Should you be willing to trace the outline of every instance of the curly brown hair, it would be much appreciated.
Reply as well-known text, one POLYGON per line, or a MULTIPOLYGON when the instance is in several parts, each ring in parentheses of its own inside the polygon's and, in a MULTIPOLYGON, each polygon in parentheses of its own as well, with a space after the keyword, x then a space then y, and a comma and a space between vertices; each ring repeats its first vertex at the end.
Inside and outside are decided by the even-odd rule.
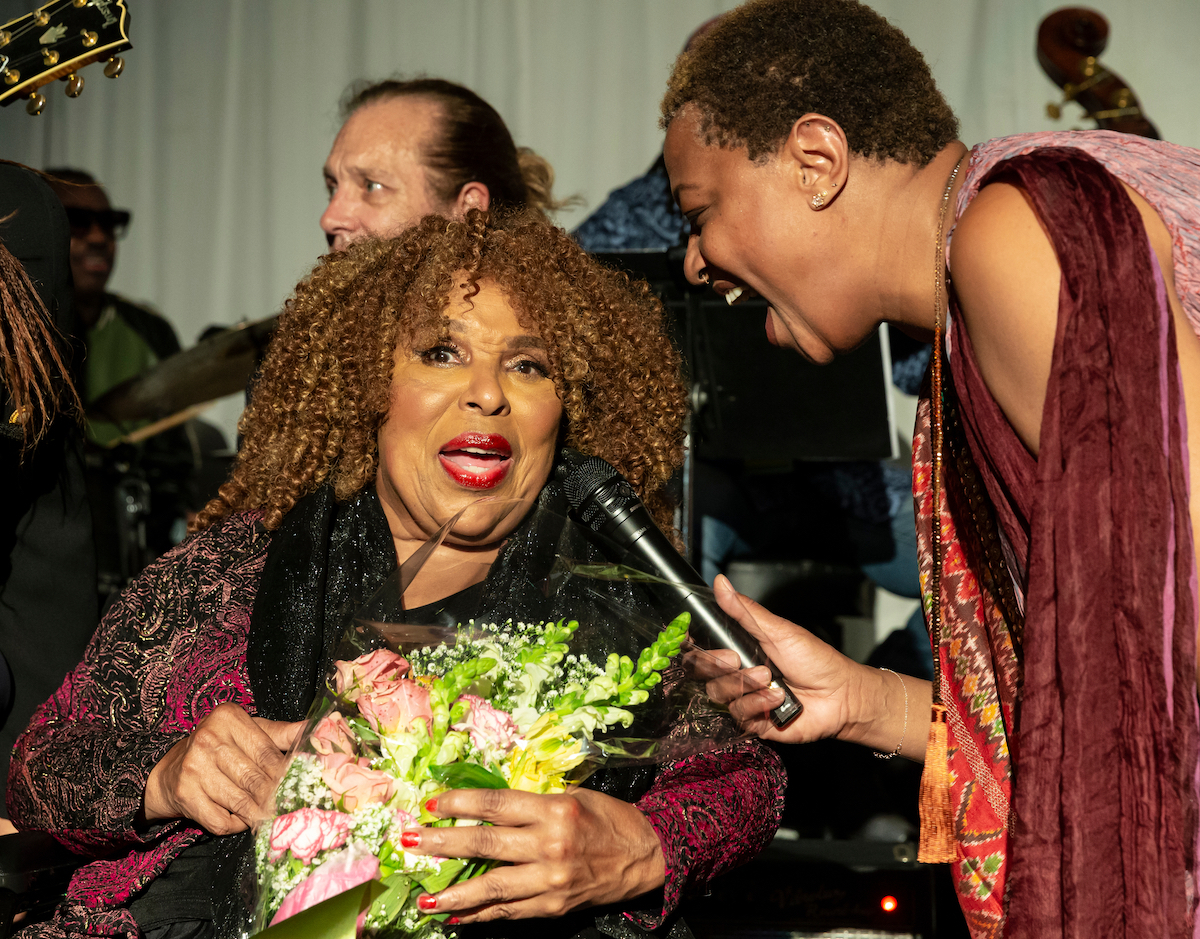
POLYGON ((825 114, 843 126, 851 151, 861 156, 923 166, 958 135, 959 123, 935 84, 925 60, 900 30, 857 0, 753 0, 729 13, 676 60, 661 107, 661 126, 665 129, 687 104, 696 106, 705 143, 728 147, 747 146, 749 159, 757 161, 776 151, 798 118, 809 112, 825 114))
POLYGON ((663 486, 681 463, 686 402, 679 357, 667 336, 661 304, 646 285, 596 263, 563 231, 528 212, 496 216, 473 210, 462 221, 430 216, 395 239, 354 244, 346 251, 325 256, 288 301, 239 428, 245 438, 230 478, 192 524, 196 531, 235 511, 261 509, 265 528, 275 529, 297 500, 328 481, 342 501, 376 480, 378 433, 387 415, 396 349, 414 350, 445 335, 451 289, 465 278, 473 290, 483 279, 502 287, 523 327, 538 335, 547 345, 551 376, 565 413, 560 441, 586 454, 603 457, 623 473, 661 524, 669 530, 671 508, 663 486))

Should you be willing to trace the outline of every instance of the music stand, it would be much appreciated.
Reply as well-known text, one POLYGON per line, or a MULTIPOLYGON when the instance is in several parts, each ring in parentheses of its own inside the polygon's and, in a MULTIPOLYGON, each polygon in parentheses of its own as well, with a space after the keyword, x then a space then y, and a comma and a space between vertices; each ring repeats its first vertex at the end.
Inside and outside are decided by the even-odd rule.
POLYGON ((692 414, 684 476, 682 532, 689 549, 692 543, 692 460, 794 461, 877 460, 899 456, 891 394, 891 364, 885 324, 857 349, 827 365, 815 365, 794 352, 770 345, 765 334, 766 302, 754 299, 731 307, 709 289, 689 285, 683 275, 684 249, 676 248, 666 252, 631 252, 595 255, 603 264, 647 281, 666 306, 674 341, 682 356, 691 385, 692 414))

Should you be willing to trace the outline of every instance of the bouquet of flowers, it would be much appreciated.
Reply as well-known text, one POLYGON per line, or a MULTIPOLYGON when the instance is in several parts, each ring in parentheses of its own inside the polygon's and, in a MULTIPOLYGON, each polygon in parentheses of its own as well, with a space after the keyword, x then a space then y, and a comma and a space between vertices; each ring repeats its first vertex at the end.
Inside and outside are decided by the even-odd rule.
MULTIPOLYGON (((411 855, 400 846, 399 834, 407 825, 455 825, 455 819, 439 819, 424 810, 427 799, 452 788, 511 788, 537 793, 558 793, 582 779, 609 754, 630 755, 630 740, 605 741, 606 730, 629 727, 685 640, 689 619, 685 613, 666 626, 635 660, 612 653, 602 664, 570 651, 578 621, 460 626, 453 642, 442 642, 401 655, 385 647, 336 664, 332 688, 276 791, 276 816, 259 829, 255 846, 260 887, 260 922, 274 925, 356 886, 379 882, 341 914, 360 918, 361 928, 377 935, 442 936, 444 916, 424 914, 415 903, 420 892, 435 893, 459 880, 480 875, 496 863, 411 855)), ((641 758, 653 758, 656 741, 639 739, 641 758)))
POLYGON ((456 516, 392 576, 357 615, 336 651, 325 694, 314 703, 306 730, 276 792, 274 814, 258 827, 255 846, 258 881, 257 926, 276 939, 338 936, 353 939, 356 933, 424 939, 454 935, 442 915, 420 911, 416 898, 486 872, 499 862, 409 854, 399 841, 405 827, 481 824, 475 820, 441 818, 425 810, 428 800, 452 788, 510 788, 536 793, 562 793, 597 770, 625 766, 636 770, 604 781, 608 793, 631 801, 650 776, 635 769, 677 759, 740 739, 745 733, 684 674, 681 652, 698 653, 687 641, 688 615, 680 615, 664 627, 662 611, 639 593, 644 574, 607 564, 579 527, 551 507, 539 505, 510 539, 501 559, 478 573, 483 595, 471 607, 491 622, 451 616, 445 607, 424 622, 405 607, 404 597, 417 572, 457 520, 456 516))

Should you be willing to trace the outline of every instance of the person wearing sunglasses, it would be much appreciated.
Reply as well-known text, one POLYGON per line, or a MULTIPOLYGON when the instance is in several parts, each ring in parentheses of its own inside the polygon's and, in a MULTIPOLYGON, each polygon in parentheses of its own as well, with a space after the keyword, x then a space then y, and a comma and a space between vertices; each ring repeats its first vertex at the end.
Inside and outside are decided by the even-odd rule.
MULTIPOLYGON (((80 393, 87 408, 116 385, 141 375, 180 351, 180 344, 172 325, 156 312, 106 290, 116 262, 117 242, 127 231, 132 213, 112 207, 102 186, 86 171, 64 167, 46 170, 48 180, 65 209, 70 231, 70 259, 74 306, 86 354, 80 384, 80 393)), ((90 416, 87 423, 89 492, 94 518, 98 571, 97 590, 103 604, 148 563, 175 543, 172 531, 198 498, 192 493, 196 467, 187 427, 174 428, 138 444, 135 450, 112 447, 125 435, 146 421, 116 424, 90 416), (123 523, 117 506, 130 481, 144 480, 149 487, 149 506, 145 519, 145 545, 140 534, 123 523)))
MULTIPOLYGON (((132 213, 111 207, 107 194, 91 174, 72 168, 47 169, 51 184, 65 209, 70 227, 70 259, 76 313, 85 331, 87 354, 83 389, 86 406, 116 385, 148 370, 160 361, 180 351, 179 340, 169 322, 158 314, 106 290, 116 262, 117 242, 127 231, 132 213)), ((96 444, 106 445, 129 429, 94 420, 89 422, 89 436, 96 444)))

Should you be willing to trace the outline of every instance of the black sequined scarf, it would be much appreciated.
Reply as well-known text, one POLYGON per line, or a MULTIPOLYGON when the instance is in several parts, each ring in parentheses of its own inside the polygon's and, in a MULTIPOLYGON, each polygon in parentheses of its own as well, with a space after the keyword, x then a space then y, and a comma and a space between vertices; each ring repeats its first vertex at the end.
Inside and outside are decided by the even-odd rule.
POLYGON ((271 540, 253 613, 247 647, 247 667, 258 715, 272 720, 295 721, 305 719, 315 694, 323 685, 332 651, 356 612, 396 568, 395 546, 374 486, 369 486, 341 505, 328 484, 300 500, 286 516, 271 540))
MULTIPOLYGON (((328 485, 298 501, 271 538, 248 638, 247 667, 259 717, 287 721, 304 720, 318 691, 324 686, 338 642, 358 611, 381 588, 397 567, 394 543, 374 486, 368 487, 345 503, 338 503, 328 485)), ((599 662, 611 651, 635 655, 645 639, 631 634, 619 620, 596 609, 596 599, 580 587, 547 596, 543 585, 559 553, 578 559, 606 560, 601 552, 581 535, 582 530, 564 523, 568 504, 556 482, 549 482, 539 497, 539 512, 532 512, 509 538, 484 583, 475 618, 484 621, 556 619, 565 615, 581 617, 585 608, 593 608, 595 621, 605 624, 591 631, 586 650, 599 662)), ((612 908, 593 908, 550 920, 526 920, 474 928, 479 939, 511 936, 636 939, 650 935, 612 908)), ((651 787, 655 768, 642 766, 600 771, 587 780, 587 787, 633 803, 651 787)), ((215 884, 214 896, 245 893, 249 838, 243 846, 222 854, 241 854, 241 863, 222 864, 229 875, 239 868, 243 886, 215 884)), ((657 616, 627 583, 613 583, 606 588, 614 600, 649 617, 657 616)), ((690 939, 692 933, 677 914, 655 932, 671 939, 690 939)), ((236 935, 237 910, 218 910, 218 936, 236 935)), ((652 893, 633 905, 652 915, 662 898, 652 893)))

